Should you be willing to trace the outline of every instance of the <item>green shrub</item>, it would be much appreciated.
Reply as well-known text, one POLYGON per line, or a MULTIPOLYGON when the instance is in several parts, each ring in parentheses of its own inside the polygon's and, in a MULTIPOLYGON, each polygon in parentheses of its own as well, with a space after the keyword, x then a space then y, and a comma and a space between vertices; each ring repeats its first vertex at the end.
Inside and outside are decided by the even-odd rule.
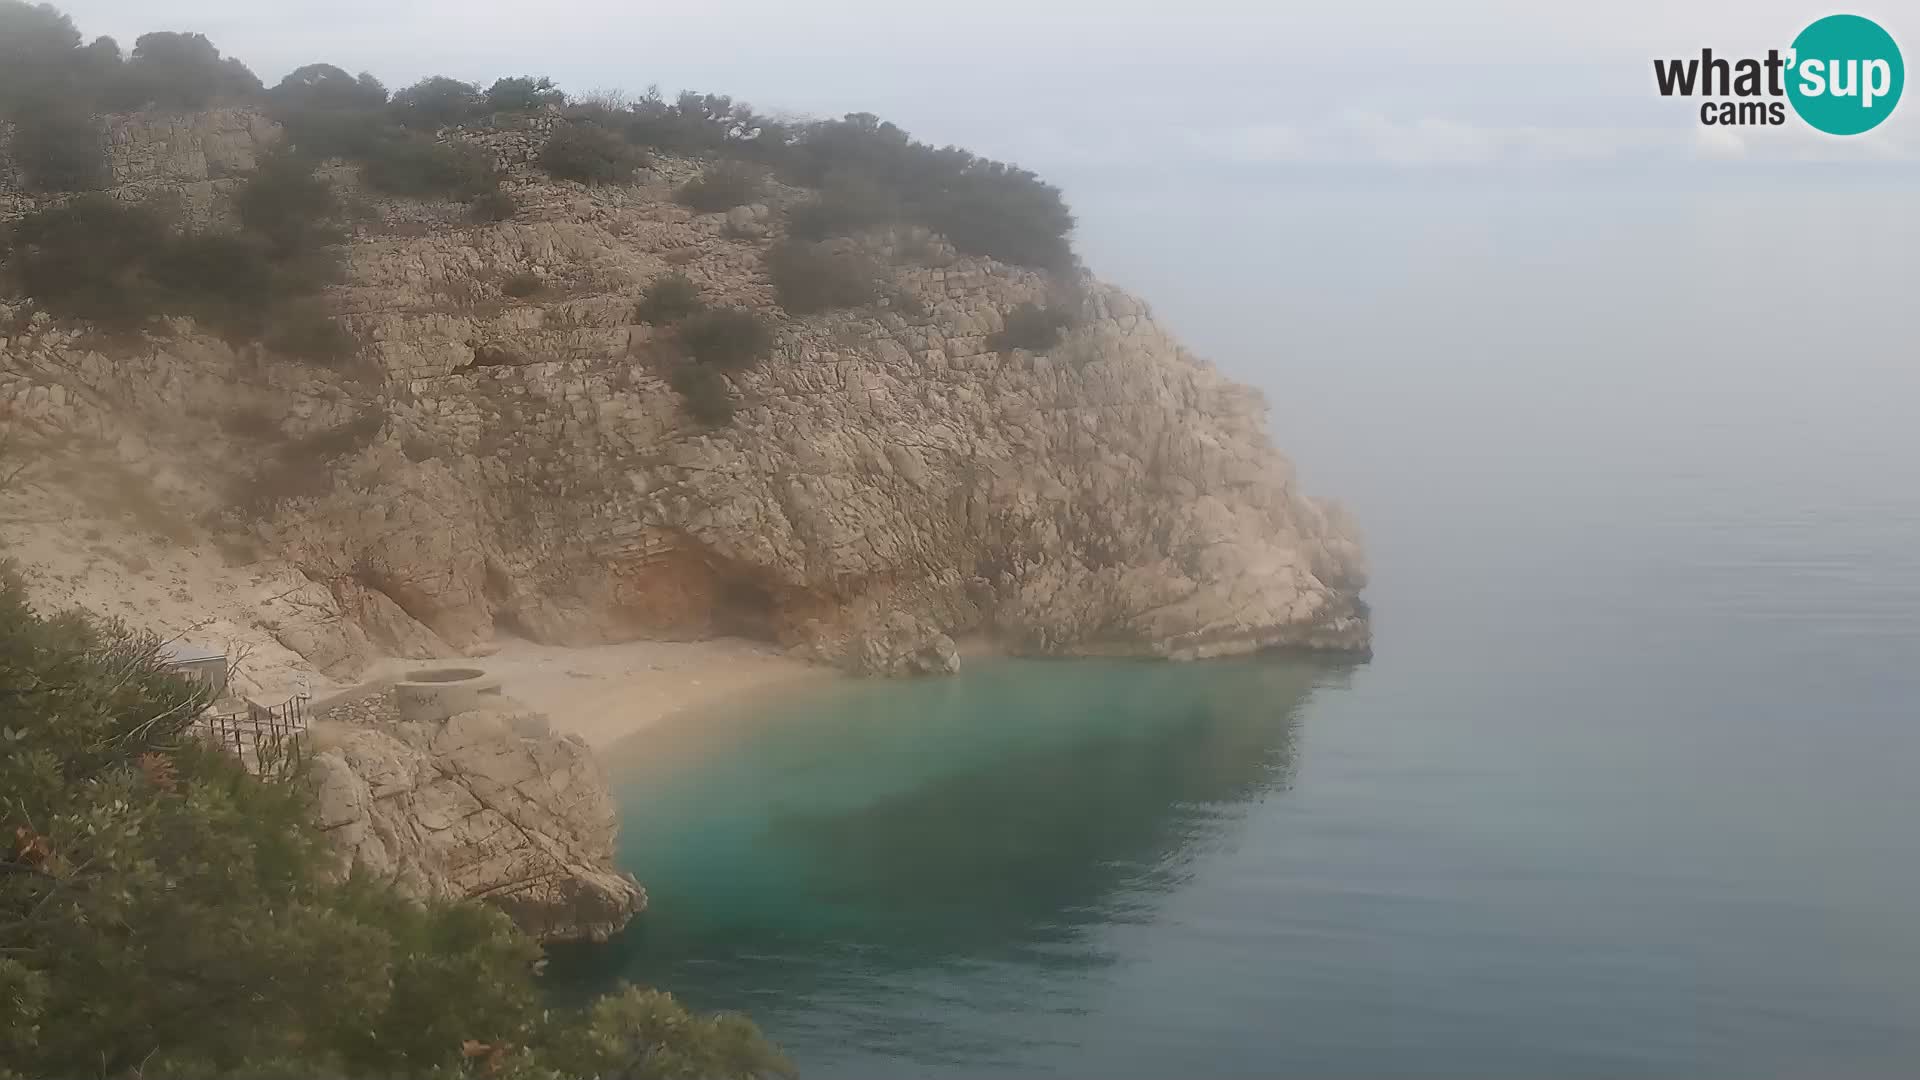
POLYGON ((201 232, 179 235, 149 262, 149 272, 161 291, 160 313, 188 315, 228 336, 245 340, 263 333, 270 308, 287 294, 298 290, 284 286, 273 259, 274 249, 271 240, 250 232, 201 232))
POLYGON ((73 102, 58 101, 21 112, 15 126, 12 153, 15 163, 25 172, 30 189, 40 192, 96 191, 108 186, 110 180, 101 123, 84 108, 73 102))
POLYGON ((269 114, 282 125, 286 137, 283 147, 315 159, 338 157, 358 159, 370 156, 385 137, 390 123, 385 108, 389 97, 384 86, 369 73, 355 77, 330 64, 310 64, 295 70, 267 94, 269 114))
POLYGON ((472 199, 469 211, 469 219, 477 223, 496 223, 511 220, 517 215, 519 208, 518 202, 513 195, 497 187, 472 199))
POLYGON ((321 225, 300 216, 322 203, 296 168, 272 173, 251 201, 243 188, 244 214, 265 230, 175 233, 162 215, 149 206, 121 203, 105 195, 87 195, 23 218, 11 230, 9 272, 16 287, 57 316, 87 320, 112 329, 134 329, 161 315, 188 315, 229 336, 249 339, 262 333, 279 306, 312 293, 338 277, 336 254, 319 245, 329 236, 321 225))
POLYGON ((723 308, 702 311, 687 318, 680 326, 681 341, 690 356, 699 363, 726 370, 743 370, 755 366, 770 353, 773 342, 773 332, 759 316, 740 308, 723 308))
POLYGON ((790 209, 787 216, 788 236, 801 240, 816 241, 836 236, 849 236, 866 229, 903 220, 908 216, 894 191, 870 178, 841 171, 830 176, 817 196, 790 209))
POLYGON ((287 148, 314 159, 339 158, 364 161, 376 155, 383 146, 397 137, 380 110, 317 107, 303 108, 274 106, 269 113, 284 127, 287 148))
POLYGON ((290 255, 340 241, 341 235, 329 222, 340 211, 330 183, 314 175, 311 161, 299 155, 279 151, 265 156, 235 197, 235 209, 243 227, 268 239, 279 254, 290 255))
POLYGON ((1019 349, 1043 353, 1058 343, 1063 333, 1073 322, 1068 312, 1028 302, 1016 307, 1006 315, 1002 329, 987 338, 987 347, 1000 352, 1019 349))
POLYGON ((386 105, 388 101, 387 89, 371 74, 363 72, 356 78, 335 65, 316 63, 298 68, 288 75, 268 93, 268 99, 274 110, 299 113, 314 110, 370 112, 386 105))
POLYGON ((676 368, 670 377, 670 385, 681 397, 689 416, 707 427, 721 427, 730 423, 735 413, 730 384, 717 368, 689 362, 676 368))
POLYGON ((636 308, 636 317, 642 322, 653 324, 670 323, 686 317, 702 309, 704 305, 697 285, 683 273, 668 273, 655 278, 648 286, 636 308))
POLYGON ((870 114, 851 114, 841 120, 816 123, 804 128, 781 156, 782 169, 791 181, 816 188, 855 180, 887 192, 884 202, 863 204, 881 208, 864 212, 862 200, 824 197, 802 213, 797 235, 805 238, 872 224, 884 216, 925 225, 945 234, 958 250, 1025 265, 1063 271, 1073 263, 1069 238, 1075 221, 1056 188, 1041 181, 1033 173, 952 147, 937 148, 911 140, 905 131, 870 114))
POLYGON ((162 291, 151 272, 151 264, 166 251, 172 241, 166 221, 148 207, 121 203, 105 195, 83 195, 61 206, 33 213, 15 223, 9 233, 9 271, 18 289, 55 315, 87 320, 112 328, 135 328, 160 311, 162 291))
POLYGON ((701 213, 719 212, 750 203, 760 194, 764 176, 759 169, 742 162, 722 162, 707 169, 697 178, 682 185, 675 193, 675 200, 701 213))
POLYGON ((545 285, 540 276, 530 273, 518 273, 508 278, 501 286, 504 294, 514 298, 525 298, 534 296, 544 291, 545 285))
POLYGON ((221 57, 220 52, 202 33, 155 32, 136 38, 134 50, 119 72, 117 84, 107 90, 108 104, 119 110, 150 108, 199 110, 221 101, 251 100, 264 89, 258 78, 237 59, 221 57))
POLYGON ((81 35, 70 17, 48 4, 34 4, 16 0, 0 0, 0 111, 10 112, 15 103, 42 95, 48 87, 64 86, 68 81, 82 41, 81 35))
MULTIPOLYGON (((320 64, 301 68, 286 78, 269 96, 271 114, 284 126, 291 149, 310 158, 341 157, 361 163, 367 186, 384 193, 411 198, 442 198, 468 202, 496 193, 501 175, 493 155, 477 145, 460 141, 440 142, 427 132, 469 120, 480 107, 477 89, 436 76, 403 91, 385 109, 386 90, 368 74, 354 79, 335 66, 320 64)), ((482 214, 498 212, 498 201, 482 214)))
POLYGON ((622 183, 629 181, 633 172, 645 163, 644 155, 615 132, 596 124, 577 120, 562 125, 552 133, 542 151, 540 164, 553 178, 589 184, 622 183))
POLYGON ((1058 189, 1042 183, 1030 173, 994 162, 982 162, 962 173, 951 186, 926 200, 924 223, 942 233, 962 253, 987 256, 1011 263, 1060 271, 1069 270, 1073 260, 1068 236, 1075 221, 1061 200, 1058 189))
POLYGON ((829 252, 817 246, 789 240, 776 245, 767 254, 767 268, 781 306, 793 314, 809 314, 833 309, 865 306, 879 299, 878 268, 867 257, 849 252, 829 252))
POLYGON ((765 133, 766 121, 754 115, 746 103, 736 103, 728 96, 685 91, 672 102, 665 101, 656 89, 650 89, 646 95, 630 107, 625 122, 628 137, 642 146, 684 154, 741 151, 765 133))
POLYGON ((364 176, 369 186, 386 193, 416 198, 439 197, 463 201, 477 198, 497 188, 500 176, 495 158, 482 148, 465 142, 440 143, 423 136, 398 136, 380 140, 365 159, 364 176))
POLYGON ((533 112, 550 105, 561 105, 565 103, 565 95, 555 87, 551 78, 525 76, 499 79, 487 90, 485 99, 487 111, 495 113, 533 112))
POLYGON ((405 127, 429 133, 445 127, 456 126, 469 122, 485 112, 484 98, 477 86, 442 76, 431 76, 394 94, 391 103, 391 112, 396 122, 405 127))
POLYGON ((543 1002, 533 974, 541 950, 500 912, 471 903, 412 900, 361 876, 338 881, 296 760, 280 759, 268 777, 252 776, 233 754, 211 747, 195 730, 205 691, 162 666, 159 641, 73 613, 45 617, 34 611, 12 567, 0 566, 0 700, 8 701, 0 775, 0 1050, 9 1077, 444 1077, 489 1075, 511 1080, 791 1077, 793 1067, 741 1017, 695 1017, 664 994, 626 989, 577 1012, 543 1002))

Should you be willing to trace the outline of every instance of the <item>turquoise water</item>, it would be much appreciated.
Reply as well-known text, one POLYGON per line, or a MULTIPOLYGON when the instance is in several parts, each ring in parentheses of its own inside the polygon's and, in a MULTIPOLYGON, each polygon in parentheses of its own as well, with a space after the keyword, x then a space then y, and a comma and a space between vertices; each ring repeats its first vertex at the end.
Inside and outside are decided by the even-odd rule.
POLYGON ((815 1076, 1417 1076, 1897 1075, 1920 1056, 1920 951, 1911 924, 1920 887, 1910 821, 1913 733, 1902 724, 1872 735, 1813 723, 1668 732, 1636 709, 1637 687, 1618 673, 1596 672, 1569 702, 1515 700, 1481 713, 1436 701, 1395 715, 1371 710, 1381 668, 1351 671, 1291 657, 1190 665, 1022 661, 979 664, 958 679, 824 688, 751 713, 685 722, 619 760, 623 863, 649 883, 654 907, 628 937, 560 977, 593 986, 614 975, 670 987, 698 1006, 747 1009, 815 1076), (1835 768, 1852 775, 1845 797, 1809 778, 1835 768))
POLYGON ((1920 1069, 1920 398, 1920 310, 1908 296, 1920 222, 1909 197, 1830 200, 1761 192, 1743 200, 1600 192, 1525 200, 1334 193, 1240 205, 1232 238, 1207 227, 1210 203, 1130 215, 1088 207, 1099 265, 1126 270, 1123 229, 1150 255, 1135 268, 1180 330, 1274 400, 1274 430, 1314 490, 1340 493, 1368 530, 1377 655, 1356 669, 1285 657, 1189 665, 1016 661, 973 665, 956 680, 835 686, 648 736, 617 761, 625 865, 650 886, 655 906, 624 940, 558 972, 574 988, 621 976, 670 987, 701 1006, 748 1009, 815 1077, 1913 1077, 1920 1069), (1758 271, 1785 250, 1799 260, 1791 302, 1758 271))

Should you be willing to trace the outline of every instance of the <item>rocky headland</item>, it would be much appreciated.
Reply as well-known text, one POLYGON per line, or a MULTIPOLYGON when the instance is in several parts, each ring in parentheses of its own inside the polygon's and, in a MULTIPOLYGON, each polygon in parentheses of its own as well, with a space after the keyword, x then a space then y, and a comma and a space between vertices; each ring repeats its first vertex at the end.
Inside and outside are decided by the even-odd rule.
MULTIPOLYGON (((348 685, 383 663, 487 654, 503 636, 560 646, 750 637, 795 657, 873 676, 954 672, 962 662, 954 637, 978 637, 1014 653, 1202 658, 1280 647, 1366 651, 1365 565, 1355 526, 1338 507, 1306 495, 1265 431, 1265 400, 1178 345, 1141 301, 1076 269, 1045 272, 962 252, 927 228, 894 224, 825 243, 880 270, 886 285, 875 302, 795 316, 781 306, 766 263, 808 191, 768 179, 747 204, 701 213, 674 196, 710 162, 658 152, 623 184, 554 180, 536 165, 561 116, 552 108, 510 121, 439 131, 438 140, 477 148, 497 164, 513 212, 483 223, 465 203, 383 195, 339 159, 319 169, 350 210, 326 313, 355 342, 354 364, 309 363, 178 316, 120 334, 54 316, 26 297, 0 301, 0 537, 46 608, 84 607, 165 633, 217 640, 239 659, 238 687, 264 695, 348 685), (750 311, 771 329, 770 356, 722 381, 731 424, 696 421, 675 394, 676 331, 637 312, 650 284, 684 274, 709 304, 750 311), (1039 349, 1007 344, 1008 318, 1025 305, 1060 313, 1065 331, 1039 349)), ((320 812, 344 857, 418 894, 489 897, 542 937, 605 937, 645 902, 637 886, 611 869, 612 805, 587 747, 526 710, 503 707, 424 726, 387 720, 330 726, 316 733, 320 812)), ((260 108, 109 116, 104 130, 113 199, 164 201, 188 228, 227 223, 243 181, 286 136, 260 108)), ((0 126, 0 225, 60 202, 26 190, 0 126)))

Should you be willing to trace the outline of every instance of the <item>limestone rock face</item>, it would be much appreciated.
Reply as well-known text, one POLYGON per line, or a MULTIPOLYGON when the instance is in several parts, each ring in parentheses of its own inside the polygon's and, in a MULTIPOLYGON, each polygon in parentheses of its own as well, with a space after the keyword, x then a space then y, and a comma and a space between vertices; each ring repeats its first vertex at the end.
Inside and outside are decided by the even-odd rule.
POLYGON ((931 623, 906 612, 893 612, 883 621, 861 629, 851 648, 844 653, 846 665, 856 674, 889 676, 904 675, 951 674, 960 671, 961 659, 954 641, 931 623))
MULTIPOLYGON (((858 671, 948 670, 951 634, 984 633, 1017 652, 1197 658, 1281 646, 1367 650, 1366 571, 1356 527, 1339 508, 1307 496, 1265 432, 1265 400, 1178 345, 1140 300, 1086 276, 1070 281, 960 253, 922 229, 882 230, 853 240, 883 269, 885 301, 863 308, 795 318, 778 307, 764 264, 801 192, 770 183, 754 205, 701 215, 672 201, 672 190, 704 166, 662 155, 631 186, 555 184, 532 167, 544 126, 466 136, 497 153, 520 209, 514 220, 473 227, 460 206, 361 198, 382 220, 356 225, 333 302, 379 376, 354 380, 269 357, 240 357, 182 322, 127 356, 101 356, 37 323, 0 344, 0 397, 52 433, 133 433, 239 477, 262 455, 220 427, 242 386, 290 439, 360 425, 352 444, 323 463, 327 481, 281 501, 252 526, 264 546, 326 587, 366 642, 411 656, 472 650, 502 629, 561 644, 746 633, 858 671), (673 329, 639 322, 634 305, 652 279, 670 271, 691 277, 709 303, 748 307, 776 329, 774 354, 754 370, 730 374, 735 422, 712 430, 690 421, 667 381, 680 356, 673 329), (1044 353, 991 347, 1009 312, 1030 301, 1071 313, 1075 327, 1044 353), (508 297, 502 283, 529 274, 544 286, 535 297, 508 297)), ((116 173, 205 184, 201 159, 253 128, 229 118, 179 126, 185 151, 115 135, 116 173)), ((355 642, 323 640, 314 647, 340 653, 355 642)))
POLYGON ((312 775, 319 822, 343 860, 417 897, 482 900, 507 912, 521 928, 544 941, 607 939, 645 906, 645 893, 633 879, 612 869, 616 817, 603 770, 581 739, 553 734, 542 716, 511 707, 458 713, 442 724, 327 725, 317 730, 312 775))

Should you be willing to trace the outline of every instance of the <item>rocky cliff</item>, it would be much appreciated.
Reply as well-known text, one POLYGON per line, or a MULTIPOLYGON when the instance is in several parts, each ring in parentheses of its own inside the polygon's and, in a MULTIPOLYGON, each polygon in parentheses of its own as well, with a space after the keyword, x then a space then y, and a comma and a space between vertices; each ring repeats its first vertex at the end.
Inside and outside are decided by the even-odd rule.
POLYGON ((645 906, 645 893, 631 877, 612 870, 617 819, 602 767, 581 739, 553 733, 545 717, 503 699, 498 705, 429 723, 404 721, 379 697, 324 718, 314 729, 311 772, 317 817, 346 867, 350 866, 421 899, 476 899, 503 909, 524 930, 542 940, 605 940, 645 906))
MULTIPOLYGON (((1090 279, 1066 281, 955 252, 934 235, 901 229, 857 241, 887 268, 890 299, 878 306, 797 318, 780 310, 762 266, 797 191, 770 185, 760 202, 723 213, 695 214, 670 196, 701 164, 661 157, 631 185, 591 187, 550 181, 526 164, 544 135, 539 122, 467 136, 498 153, 521 209, 510 222, 469 225, 463 206, 386 200, 358 190, 351 168, 330 171, 357 211, 344 282, 328 299, 361 343, 365 369, 335 372, 228 345, 183 321, 132 340, 107 340, 15 305, 0 313, 0 392, 9 428, 37 445, 126 473, 143 501, 182 524, 181 543, 244 545, 267 567, 295 567, 307 605, 263 631, 325 672, 350 673, 377 653, 432 657, 475 649, 501 630, 562 644, 739 633, 775 639, 806 655, 868 672, 951 670, 953 634, 986 633, 1017 652, 1202 657, 1280 646, 1365 650, 1364 565, 1354 525, 1335 507, 1306 496, 1264 430, 1265 401, 1178 345, 1139 300, 1090 279), (713 430, 690 421, 667 385, 667 331, 637 321, 634 303, 649 282, 670 269, 690 276, 711 300, 761 311, 778 329, 773 358, 732 378, 736 422, 713 430), (1014 306, 1039 299, 1073 307, 1077 326, 1044 354, 988 347, 1014 306)), ((113 121, 114 174, 127 197, 173 188, 196 215, 218 220, 238 169, 275 139, 273 126, 247 111, 113 121)), ((42 471, 39 498, 79 498, 54 480, 59 464, 42 471)), ((0 215, 27 200, 0 192, 0 215)))

